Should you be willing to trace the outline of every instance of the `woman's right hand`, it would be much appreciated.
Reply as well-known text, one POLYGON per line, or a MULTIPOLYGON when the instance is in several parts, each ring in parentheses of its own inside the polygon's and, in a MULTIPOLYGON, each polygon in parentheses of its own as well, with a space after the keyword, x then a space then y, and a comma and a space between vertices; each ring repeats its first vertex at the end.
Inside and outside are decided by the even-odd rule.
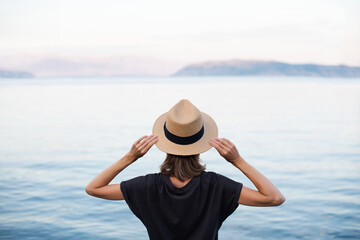
POLYGON ((158 140, 158 136, 154 135, 149 135, 151 136, 144 136, 138 139, 132 146, 128 154, 129 155, 133 158, 134 162, 135 161, 145 155, 148 151, 158 140))
POLYGON ((233 163, 234 163, 237 161, 241 160, 240 154, 239 153, 235 145, 229 140, 225 138, 212 138, 209 143, 212 146, 218 151, 221 156, 225 158, 228 162, 233 163))

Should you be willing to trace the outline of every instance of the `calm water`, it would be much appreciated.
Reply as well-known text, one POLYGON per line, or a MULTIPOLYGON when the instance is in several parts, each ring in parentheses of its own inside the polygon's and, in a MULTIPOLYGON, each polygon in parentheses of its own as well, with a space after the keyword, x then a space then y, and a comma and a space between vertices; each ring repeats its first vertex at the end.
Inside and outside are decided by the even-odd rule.
MULTIPOLYGON (((85 194, 84 187, 94 176, 125 154, 135 139, 145 134, 150 134, 154 120, 182 98, 188 98, 203 111, 211 115, 218 124, 220 135, 231 139, 237 146, 241 155, 279 187, 288 200, 282 206, 273 208, 258 208, 242 206, 224 222, 219 234, 221 239, 360 239, 360 79, 284 78, 218 78, 163 78, 47 79, 0 79, 0 239, 148 239, 146 230, 141 223, 130 211, 125 202, 96 199, 85 194)), ((135 176, 157 171, 165 155, 154 146, 147 155, 126 169, 112 182, 120 182, 135 176)), ((201 156, 209 171, 216 171, 252 187, 246 177, 224 160, 212 149, 201 156)))

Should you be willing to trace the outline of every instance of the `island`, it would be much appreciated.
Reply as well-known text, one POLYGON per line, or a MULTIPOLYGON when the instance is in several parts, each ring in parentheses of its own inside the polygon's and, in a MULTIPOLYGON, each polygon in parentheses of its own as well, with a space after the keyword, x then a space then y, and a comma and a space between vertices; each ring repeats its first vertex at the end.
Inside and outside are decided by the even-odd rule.
POLYGON ((18 71, 2 70, 0 68, 0 78, 32 78, 35 76, 32 73, 24 71, 18 71))
POLYGON ((306 64, 292 64, 274 61, 256 61, 234 60, 228 61, 211 61, 188 65, 176 72, 173 76, 302 76, 325 77, 333 77, 356 78, 360 77, 360 67, 355 67, 343 65, 330 66, 328 65, 306 64))

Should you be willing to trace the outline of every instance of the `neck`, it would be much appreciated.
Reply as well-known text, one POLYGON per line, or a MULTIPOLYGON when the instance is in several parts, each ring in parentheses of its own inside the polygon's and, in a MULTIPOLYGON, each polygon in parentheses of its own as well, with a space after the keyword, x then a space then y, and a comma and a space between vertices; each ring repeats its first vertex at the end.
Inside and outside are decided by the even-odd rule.
POLYGON ((183 181, 181 181, 175 177, 173 176, 171 177, 170 178, 170 179, 173 185, 178 188, 181 188, 187 185, 187 183, 192 179, 190 178, 183 181))

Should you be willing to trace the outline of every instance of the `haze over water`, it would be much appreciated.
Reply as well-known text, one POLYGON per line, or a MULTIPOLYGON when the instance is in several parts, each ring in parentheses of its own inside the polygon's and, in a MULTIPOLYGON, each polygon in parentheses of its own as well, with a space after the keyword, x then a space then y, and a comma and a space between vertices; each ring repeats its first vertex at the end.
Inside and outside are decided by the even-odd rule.
MULTIPOLYGON (((360 239, 360 79, 289 78, 283 77, 228 77, 180 78, 64 78, 40 79, 0 79, 0 239, 148 239, 145 227, 130 211, 125 201, 111 201, 93 198, 85 194, 84 188, 93 177, 118 159, 128 151, 132 143, 142 135, 151 134, 152 125, 157 117, 183 98, 187 98, 202 111, 211 115, 218 124, 220 137, 227 137, 236 144, 241 155, 275 184, 286 197, 286 202, 278 208, 259 208, 240 206, 224 223, 219 233, 220 239, 360 239)), ((165 154, 154 147, 142 158, 122 172, 113 182, 119 182, 136 176, 158 171, 165 154)), ((215 149, 200 155, 208 170, 217 172, 252 187, 244 175, 220 157, 215 149)))

